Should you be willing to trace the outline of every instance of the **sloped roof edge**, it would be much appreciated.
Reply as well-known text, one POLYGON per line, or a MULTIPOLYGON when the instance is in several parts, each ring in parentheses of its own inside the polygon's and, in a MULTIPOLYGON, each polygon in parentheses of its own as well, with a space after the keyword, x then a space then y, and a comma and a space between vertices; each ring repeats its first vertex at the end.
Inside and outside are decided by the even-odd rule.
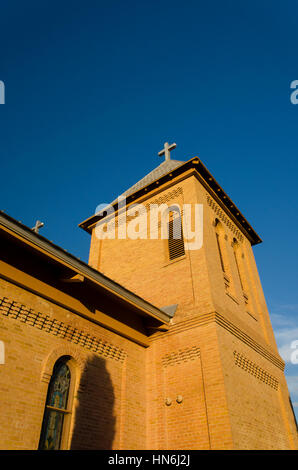
POLYGON ((144 314, 155 318, 164 323, 168 323, 172 316, 135 294, 116 282, 112 280, 65 250, 47 239, 41 235, 36 233, 26 226, 0 210, 0 227, 5 228, 25 241, 29 242, 58 260, 58 261, 63 262, 75 271, 86 276, 88 279, 104 289, 134 305, 138 310, 144 314))
MULTIPOLYGON (((197 174, 202 178, 207 189, 213 197, 217 198, 232 216, 238 225, 249 239, 252 245, 260 244, 263 241, 261 239, 237 207, 225 192, 206 167, 198 157, 194 157, 185 162, 173 160, 168 161, 177 163, 165 173, 162 173, 158 178, 158 172, 155 172, 164 164, 162 164, 129 189, 129 194, 123 193, 127 199, 127 203, 131 202, 132 199, 136 199, 142 195, 142 194, 146 187, 147 195, 154 183, 158 180, 162 183, 166 181, 167 178, 172 178, 192 168, 196 170, 197 174), (136 188, 138 184, 140 184, 140 188, 136 188), (140 183, 144 182, 145 186, 140 183), (153 178, 155 176, 155 181, 153 178)), ((98 214, 94 214, 79 224, 79 227, 91 234, 91 227, 101 218, 98 214)), ((117 199, 110 204, 116 208, 117 208, 117 199)))

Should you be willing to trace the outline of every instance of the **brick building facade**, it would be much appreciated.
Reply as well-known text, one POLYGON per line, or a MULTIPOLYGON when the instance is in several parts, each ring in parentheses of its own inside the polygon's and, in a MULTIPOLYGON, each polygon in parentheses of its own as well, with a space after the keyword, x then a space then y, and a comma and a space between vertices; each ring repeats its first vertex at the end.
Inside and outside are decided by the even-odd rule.
POLYGON ((167 160, 125 193, 125 204, 114 200, 111 213, 97 213, 79 225, 91 235, 89 264, 84 263, 5 214, 0 215, 1 256, 0 263, 0 338, 5 357, 0 367, 0 449, 32 449, 43 448, 84 449, 298 449, 297 430, 284 373, 284 363, 278 352, 252 249, 261 240, 235 205, 198 158, 193 158, 186 162, 167 160), (169 209, 168 229, 178 219, 182 224, 182 241, 160 237, 162 221, 157 219, 156 236, 150 238, 150 210, 165 204, 169 209), (189 233, 196 227, 186 227, 183 216, 188 206, 194 217, 195 207, 199 207, 202 244, 198 249, 185 249, 189 233), (118 234, 130 225, 137 237, 115 237, 108 235, 111 228, 118 234), (113 215, 115 224, 106 226, 106 236, 99 238, 98 231, 113 215))

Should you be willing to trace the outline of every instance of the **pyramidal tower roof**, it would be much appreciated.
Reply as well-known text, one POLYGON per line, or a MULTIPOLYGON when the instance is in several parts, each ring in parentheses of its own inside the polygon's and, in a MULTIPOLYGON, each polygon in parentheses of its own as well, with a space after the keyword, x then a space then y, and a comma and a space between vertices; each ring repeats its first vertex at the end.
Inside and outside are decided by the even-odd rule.
MULTIPOLYGON (((147 186, 173 170, 184 164, 186 162, 175 160, 166 160, 163 162, 144 177, 124 192, 121 196, 126 196, 126 197, 147 186)), ((115 199, 111 204, 113 205, 116 201, 115 199)))
MULTIPOLYGON (((170 145, 166 142, 163 150, 158 153, 159 156, 165 155, 165 160, 158 166, 124 192, 116 199, 110 205, 117 207, 121 197, 127 198, 129 203, 133 198, 142 196, 147 190, 156 189, 156 184, 168 181, 184 173, 191 171, 199 181, 203 184, 207 191, 219 204, 236 223, 253 245, 262 241, 258 235, 247 220, 213 176, 198 157, 194 157, 186 161, 170 160, 170 151, 176 147, 176 143, 170 145)), ((89 217, 78 225, 90 234, 97 221, 103 217, 100 212, 89 217)))

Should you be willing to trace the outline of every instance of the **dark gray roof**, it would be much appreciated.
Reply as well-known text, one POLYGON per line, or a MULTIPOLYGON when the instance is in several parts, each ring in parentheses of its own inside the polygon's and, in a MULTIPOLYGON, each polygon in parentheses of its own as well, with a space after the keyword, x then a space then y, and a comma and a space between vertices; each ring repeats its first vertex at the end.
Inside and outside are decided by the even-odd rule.
MULTIPOLYGON (((128 196, 145 187, 151 183, 157 180, 171 171, 185 163, 185 162, 174 160, 166 160, 140 180, 122 194, 122 196, 128 196)), ((118 201, 114 200, 111 204, 112 205, 118 201)))
POLYGON ((177 309, 178 305, 179 304, 171 304, 173 305, 166 306, 161 308, 162 311, 166 313, 170 316, 173 317, 177 309))

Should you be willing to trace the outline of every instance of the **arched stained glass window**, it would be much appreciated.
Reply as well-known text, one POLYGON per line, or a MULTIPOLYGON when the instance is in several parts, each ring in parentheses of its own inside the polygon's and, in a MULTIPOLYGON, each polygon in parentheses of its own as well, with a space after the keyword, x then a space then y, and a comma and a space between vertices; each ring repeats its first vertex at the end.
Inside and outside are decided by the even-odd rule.
POLYGON ((65 418, 71 411, 67 409, 71 377, 70 369, 67 364, 67 358, 62 358, 56 362, 51 380, 49 384, 48 393, 46 403, 40 440, 39 449, 44 450, 56 450, 60 449, 64 422, 65 418))

